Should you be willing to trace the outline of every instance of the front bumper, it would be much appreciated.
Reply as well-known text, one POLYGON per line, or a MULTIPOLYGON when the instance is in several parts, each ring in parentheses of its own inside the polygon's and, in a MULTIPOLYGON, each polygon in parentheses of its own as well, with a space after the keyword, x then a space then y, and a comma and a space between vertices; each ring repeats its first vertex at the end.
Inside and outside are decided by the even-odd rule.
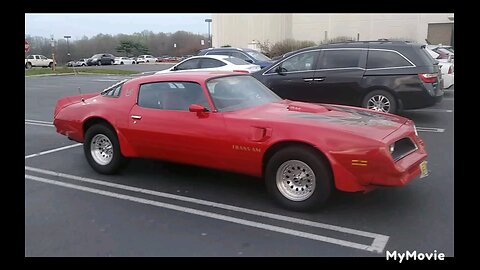
POLYGON ((416 178, 421 175, 420 164, 427 159, 428 155, 425 150, 424 142, 420 138, 416 136, 412 125, 406 124, 382 140, 384 145, 388 146, 402 138, 409 137, 415 144, 417 149, 397 161, 393 160, 387 147, 380 147, 375 149, 360 149, 356 151, 344 151, 330 154, 335 161, 331 162, 337 189, 349 192, 364 191, 368 191, 380 186, 404 186, 416 178))

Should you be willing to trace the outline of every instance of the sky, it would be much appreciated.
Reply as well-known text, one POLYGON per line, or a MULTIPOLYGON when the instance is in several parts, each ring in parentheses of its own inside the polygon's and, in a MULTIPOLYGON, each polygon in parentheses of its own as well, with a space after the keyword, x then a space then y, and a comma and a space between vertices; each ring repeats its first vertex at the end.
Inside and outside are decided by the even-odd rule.
POLYGON ((81 39, 84 35, 90 38, 100 33, 113 35, 121 33, 126 34, 131 34, 145 30, 149 30, 155 32, 175 32, 180 30, 185 31, 192 32, 196 34, 204 34, 208 33, 208 25, 205 21, 206 18, 211 18, 211 14, 207 13, 146 13, 137 14, 133 13, 116 14, 94 13, 57 13, 53 14, 29 13, 25 13, 25 35, 40 36, 50 38, 53 33, 55 39, 62 38, 66 35, 70 35, 73 40, 81 39))

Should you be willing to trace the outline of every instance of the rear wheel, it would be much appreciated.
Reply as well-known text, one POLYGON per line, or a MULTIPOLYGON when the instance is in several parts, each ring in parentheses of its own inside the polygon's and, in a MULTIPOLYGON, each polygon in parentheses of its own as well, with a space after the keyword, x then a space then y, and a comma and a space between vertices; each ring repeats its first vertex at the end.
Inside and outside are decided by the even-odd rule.
POLYGON ((32 68, 32 64, 29 62, 28 61, 25 65, 26 69, 31 69, 32 68))
POLYGON ((383 90, 376 90, 367 94, 364 99, 362 103, 363 107, 377 111, 389 113, 397 113, 397 102, 394 96, 388 92, 383 90))
POLYGON ((330 196, 333 186, 333 181, 328 164, 314 149, 304 146, 291 146, 280 150, 273 155, 268 162, 266 167, 265 178, 267 189, 274 199, 281 205, 286 208, 297 211, 304 211, 320 207, 324 205, 330 196))
POLYGON ((50 62, 48 66, 50 68, 52 68, 53 64, 53 62, 50 62))
POLYGON ((96 171, 103 174, 115 174, 125 162, 126 158, 121 154, 119 142, 115 132, 110 128, 102 124, 97 124, 90 127, 85 134, 85 140, 83 145, 86 158, 91 167, 96 171))
POLYGON ((98 66, 101 66, 102 64, 100 60, 98 60, 97 63, 98 66))

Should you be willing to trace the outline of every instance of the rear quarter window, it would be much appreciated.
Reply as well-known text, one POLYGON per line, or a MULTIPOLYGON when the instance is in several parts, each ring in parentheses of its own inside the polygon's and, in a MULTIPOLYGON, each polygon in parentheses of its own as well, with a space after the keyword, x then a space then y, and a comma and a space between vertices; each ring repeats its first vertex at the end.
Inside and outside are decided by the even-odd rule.
POLYGON ((413 65, 410 62, 398 53, 394 51, 374 50, 370 49, 368 53, 367 65, 367 69, 382 68, 408 67, 413 65))

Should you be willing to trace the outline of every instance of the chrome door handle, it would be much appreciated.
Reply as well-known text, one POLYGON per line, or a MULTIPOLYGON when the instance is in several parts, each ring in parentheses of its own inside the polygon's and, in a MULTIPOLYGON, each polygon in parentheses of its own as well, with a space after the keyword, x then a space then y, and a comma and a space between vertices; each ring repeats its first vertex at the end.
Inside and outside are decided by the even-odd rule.
POLYGON ((324 78, 315 78, 312 80, 317 81, 323 81, 326 79, 324 78))
POLYGON ((304 80, 303 78, 304 82, 310 82, 314 80, 313 78, 304 78, 304 80))
POLYGON ((140 120, 142 117, 143 116, 136 115, 132 115, 131 118, 134 119, 140 120))

